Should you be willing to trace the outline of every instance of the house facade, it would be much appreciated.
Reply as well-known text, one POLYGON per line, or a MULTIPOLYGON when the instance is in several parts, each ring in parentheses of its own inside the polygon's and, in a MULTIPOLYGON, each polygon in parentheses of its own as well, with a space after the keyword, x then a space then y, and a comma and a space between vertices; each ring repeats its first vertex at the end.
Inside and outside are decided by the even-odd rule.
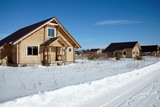
POLYGON ((141 47, 137 41, 135 42, 124 42, 116 43, 112 43, 107 47, 106 48, 103 52, 107 54, 109 58, 110 57, 115 57, 120 56, 122 58, 135 58, 135 57, 140 55, 140 53, 141 47))
POLYGON ((159 49, 158 45, 147 45, 145 46, 140 46, 142 47, 141 54, 141 55, 146 56, 159 56, 159 49))
POLYGON ((92 49, 88 52, 92 53, 101 54, 102 53, 102 49, 92 49))
POLYGON ((28 26, 17 31, 5 38, 0 41, 0 63, 4 65, 8 64, 12 64, 15 66, 21 66, 25 64, 28 65, 37 64, 52 65, 56 65, 59 63, 70 63, 75 61, 75 48, 81 48, 81 47, 77 42, 68 32, 62 25, 55 17, 53 17, 48 19, 29 26, 28 26))

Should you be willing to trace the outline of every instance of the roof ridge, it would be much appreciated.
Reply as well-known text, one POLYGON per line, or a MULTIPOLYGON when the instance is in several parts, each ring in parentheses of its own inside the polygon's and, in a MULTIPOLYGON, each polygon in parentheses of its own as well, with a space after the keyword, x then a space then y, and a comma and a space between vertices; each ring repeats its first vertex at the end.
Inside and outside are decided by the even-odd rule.
POLYGON ((104 52, 114 52, 116 50, 122 50, 127 48, 131 48, 135 47, 135 46, 138 42, 139 41, 136 41, 132 42, 121 42, 117 43, 119 42, 115 43, 111 43, 108 47, 105 48, 104 52))

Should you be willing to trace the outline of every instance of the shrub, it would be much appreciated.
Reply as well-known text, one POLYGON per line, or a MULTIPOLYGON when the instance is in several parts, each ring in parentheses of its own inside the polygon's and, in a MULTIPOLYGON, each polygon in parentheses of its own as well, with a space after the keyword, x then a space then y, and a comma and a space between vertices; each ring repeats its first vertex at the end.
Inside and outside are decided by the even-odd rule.
POLYGON ((100 55, 96 54, 92 54, 92 56, 96 59, 98 59, 100 55))
POLYGON ((120 56, 118 56, 117 55, 116 60, 120 60, 120 56))
POLYGON ((94 56, 93 55, 89 55, 87 56, 88 60, 93 60, 94 58, 94 56))
POLYGON ((136 56, 135 59, 139 60, 143 60, 142 56, 136 56))
POLYGON ((77 52, 78 57, 80 54, 80 52, 77 52))

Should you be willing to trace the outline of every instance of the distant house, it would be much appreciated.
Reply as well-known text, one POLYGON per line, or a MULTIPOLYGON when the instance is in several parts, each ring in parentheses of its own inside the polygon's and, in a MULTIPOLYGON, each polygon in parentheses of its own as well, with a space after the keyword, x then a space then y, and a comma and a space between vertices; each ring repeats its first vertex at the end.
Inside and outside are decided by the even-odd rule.
POLYGON ((142 50, 141 49, 141 54, 144 56, 158 56, 159 52, 159 48, 158 45, 148 45, 144 46, 141 46, 142 50))
POLYGON ((106 49, 102 52, 107 53, 108 57, 115 57, 120 56, 122 58, 133 58, 140 55, 140 53, 141 47, 137 41, 133 42, 124 42, 116 43, 112 43, 107 47, 106 48, 106 49))
POLYGON ((70 63, 75 61, 75 48, 81 48, 81 47, 77 42, 69 33, 58 20, 54 17, 50 18, 32 25, 22 28, 5 38, 0 41, 0 63, 4 65, 9 64, 11 64, 17 66, 30 65, 35 64, 54 65, 61 63, 70 63))
POLYGON ((101 54, 102 53, 102 49, 91 49, 90 52, 92 53, 101 54))

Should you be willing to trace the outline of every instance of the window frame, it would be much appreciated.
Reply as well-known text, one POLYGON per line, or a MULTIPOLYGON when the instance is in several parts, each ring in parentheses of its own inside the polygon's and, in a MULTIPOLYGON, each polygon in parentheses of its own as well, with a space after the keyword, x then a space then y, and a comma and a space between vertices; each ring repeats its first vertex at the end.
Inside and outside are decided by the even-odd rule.
POLYGON ((26 52, 27 56, 34 56, 38 56, 39 54, 39 46, 27 46, 26 48, 26 52), (37 55, 34 55, 33 48, 36 47, 37 47, 37 55), (31 50, 31 54, 29 55, 28 52, 28 47, 32 47, 31 50))
POLYGON ((56 28, 48 27, 47 28, 47 37, 56 37, 56 28), (53 29, 54 31, 54 36, 50 35, 49 34, 49 29, 53 29))

